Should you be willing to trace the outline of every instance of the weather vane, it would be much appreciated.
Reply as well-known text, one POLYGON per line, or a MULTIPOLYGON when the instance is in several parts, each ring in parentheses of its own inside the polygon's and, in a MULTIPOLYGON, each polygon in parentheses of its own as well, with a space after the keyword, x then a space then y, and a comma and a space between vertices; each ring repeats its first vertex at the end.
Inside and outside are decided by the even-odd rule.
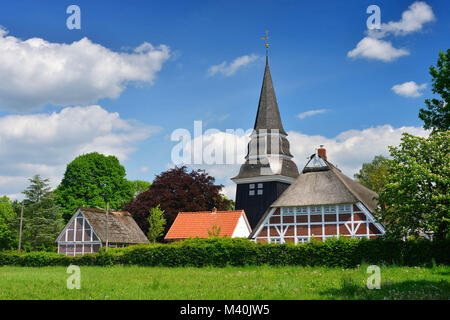
POLYGON ((267 30, 265 31, 266 35, 266 36, 260 39, 265 41, 266 53, 266 57, 268 56, 268 52, 269 42, 268 43, 269 38, 268 35, 269 31, 267 30))

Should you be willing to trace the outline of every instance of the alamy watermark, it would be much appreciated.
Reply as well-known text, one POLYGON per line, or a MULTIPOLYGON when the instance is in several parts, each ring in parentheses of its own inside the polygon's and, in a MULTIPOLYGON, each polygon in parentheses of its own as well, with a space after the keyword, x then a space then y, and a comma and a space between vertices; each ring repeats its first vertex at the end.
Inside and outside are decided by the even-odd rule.
POLYGON ((370 275, 367 280, 366 285, 369 290, 378 289, 382 288, 381 287, 381 271, 379 266, 375 265, 370 265, 367 269, 366 273, 370 275))
POLYGON ((67 289, 71 290, 76 289, 81 289, 81 271, 79 266, 73 265, 69 265, 67 268, 66 273, 71 275, 67 278, 66 284, 67 288, 67 289))
POLYGON ((71 5, 67 7, 66 12, 66 13, 71 15, 66 19, 66 25, 69 30, 77 29, 81 29, 81 10, 79 6, 77 5, 71 5))
POLYGON ((229 165, 242 164, 245 160, 250 164, 262 164, 261 171, 261 175, 272 174, 281 167, 281 159, 282 155, 280 153, 283 135, 278 129, 260 129, 256 130, 252 129, 226 129, 224 132, 217 129, 208 129, 203 132, 203 121, 194 121, 193 126, 193 134, 187 129, 183 128, 179 128, 173 131, 170 137, 172 141, 179 142, 172 148, 171 155, 172 163, 176 165, 229 165))
POLYGON ((368 30, 381 29, 381 10, 379 6, 375 5, 371 5, 367 8, 366 13, 372 15, 368 17, 366 23, 368 30))

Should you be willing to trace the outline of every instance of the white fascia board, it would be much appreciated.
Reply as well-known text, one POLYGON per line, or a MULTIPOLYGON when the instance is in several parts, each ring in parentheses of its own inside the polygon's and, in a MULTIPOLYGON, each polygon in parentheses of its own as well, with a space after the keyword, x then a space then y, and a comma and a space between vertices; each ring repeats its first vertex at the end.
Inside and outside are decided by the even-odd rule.
POLYGON ((355 204, 357 205, 357 207, 369 218, 370 222, 374 223, 375 226, 384 234, 386 231, 383 226, 379 223, 377 221, 375 218, 367 208, 360 202, 359 202, 355 204))
POLYGON ((65 235, 66 230, 67 230, 69 225, 70 225, 81 210, 79 207, 77 210, 70 219, 65 226, 61 232, 56 239, 55 242, 57 242, 61 241, 60 238, 64 235, 65 235))
POLYGON ((261 182, 270 182, 275 181, 292 184, 295 180, 295 178, 288 177, 280 175, 272 175, 268 176, 262 176, 246 178, 234 179, 233 177, 231 180, 238 184, 256 183, 261 182))
POLYGON ((278 208, 271 208, 269 213, 263 221, 259 227, 254 233, 254 237, 251 239, 255 239, 258 234, 259 234, 261 230, 265 225, 270 218, 276 210, 278 208))

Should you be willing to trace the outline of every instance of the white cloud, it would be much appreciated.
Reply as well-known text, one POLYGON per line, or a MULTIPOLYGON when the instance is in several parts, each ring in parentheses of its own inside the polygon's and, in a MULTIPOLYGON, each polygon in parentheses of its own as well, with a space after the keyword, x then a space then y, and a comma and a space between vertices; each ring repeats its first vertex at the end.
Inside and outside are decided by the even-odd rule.
POLYGON ((394 128, 390 125, 383 125, 360 130, 350 130, 342 132, 335 137, 329 138, 318 135, 312 136, 293 131, 289 132, 288 138, 290 142, 291 152, 294 156, 295 161, 301 170, 306 163, 309 156, 314 153, 316 148, 323 144, 327 151, 327 156, 328 160, 339 168, 347 175, 352 178, 354 173, 358 172, 362 164, 373 160, 374 156, 379 155, 389 156, 388 146, 397 146, 400 142, 402 133, 407 132, 411 134, 424 137, 429 135, 422 127, 406 127, 394 128))
MULTIPOLYGON (((318 135, 309 135, 294 131, 288 132, 288 137, 290 144, 290 150, 300 171, 306 164, 308 157, 312 155, 319 146, 323 144, 327 151, 328 160, 339 168, 345 174, 351 178, 359 171, 363 163, 371 162, 376 155, 389 156, 388 146, 398 146, 402 135, 405 132, 418 136, 428 137, 429 132, 420 127, 414 127, 410 126, 406 127, 394 128, 390 125, 384 125, 360 130, 349 130, 342 132, 336 136, 330 138, 318 135)), ((246 146, 248 142, 248 136, 224 134, 223 132, 201 137, 206 141, 203 149, 198 150, 204 153, 206 148, 221 150, 225 152, 230 152, 230 157, 238 160, 233 164, 205 164, 189 165, 193 168, 203 168, 208 173, 216 178, 218 183, 225 186, 222 193, 231 199, 235 200, 235 184, 230 179, 238 174, 241 163, 243 163, 246 152, 246 147, 242 148, 242 145, 246 146), (235 149, 229 147, 228 142, 238 141, 240 147, 235 149)))
POLYGON ((318 114, 322 114, 327 112, 330 110, 324 109, 319 109, 315 110, 311 110, 303 112, 297 115, 297 116, 299 119, 303 119, 307 117, 313 116, 318 114))
POLYGON ((381 25, 379 30, 376 29, 368 30, 367 35, 358 43, 356 47, 348 52, 347 56, 351 58, 363 58, 379 60, 387 62, 394 60, 402 56, 409 55, 409 51, 405 49, 398 49, 393 47, 392 43, 381 39, 389 35, 402 36, 422 30, 424 24, 436 20, 431 7, 424 2, 417 1, 410 5, 402 14, 402 19, 396 22, 392 21, 381 25))
POLYGON ((22 112, 38 108, 48 103, 63 106, 92 103, 102 98, 115 98, 119 96, 130 81, 153 82, 157 72, 161 70, 163 63, 170 57, 169 48, 164 45, 155 47, 149 43, 145 42, 136 48, 133 53, 118 53, 93 42, 86 38, 74 42, 70 44, 49 42, 40 38, 33 38, 26 40, 22 40, 13 36, 7 36, 8 32, 0 27, 0 79, 9 79, 5 81, 0 81, 0 109, 12 110, 22 112))
POLYGON ((240 69, 262 58, 258 55, 253 54, 249 55, 245 55, 234 59, 230 64, 225 61, 220 64, 211 66, 208 70, 208 75, 213 76, 217 74, 221 74, 228 77, 233 75, 240 69))
POLYGON ((236 192, 236 184, 233 183, 233 184, 224 185, 223 189, 222 187, 222 194, 228 198, 229 199, 235 200, 236 192))
POLYGON ((369 37, 365 37, 357 44, 356 48, 355 48, 347 53, 347 56, 351 58, 365 58, 379 60, 387 62, 394 60, 399 57, 406 55, 409 55, 409 51, 404 49, 398 49, 394 48, 390 42, 369 37))
POLYGON ((402 13, 402 17, 400 21, 395 22, 391 21, 386 24, 381 24, 381 30, 375 30, 377 29, 370 30, 369 35, 376 37, 383 37, 388 34, 392 34, 397 36, 401 36, 406 35, 410 33, 415 32, 422 30, 424 24, 435 20, 435 17, 431 7, 427 3, 418 1, 420 2, 415 2, 409 6, 407 10, 402 13))
POLYGON ((25 188, 28 183, 27 179, 37 174, 50 178, 53 188, 58 184, 64 172, 66 165, 78 155, 95 151, 108 155, 116 155, 120 161, 124 161, 135 149, 135 143, 143 140, 155 133, 159 132, 161 128, 152 126, 146 126, 135 121, 121 119, 118 113, 111 113, 98 106, 89 106, 87 107, 68 107, 51 114, 11 115, 0 117, 0 194, 18 194, 25 188))
POLYGON ((400 84, 394 85, 391 89, 397 94, 406 97, 418 97, 422 95, 422 92, 419 91, 425 89, 427 85, 426 83, 419 85, 415 82, 414 81, 410 81, 402 84, 400 84))

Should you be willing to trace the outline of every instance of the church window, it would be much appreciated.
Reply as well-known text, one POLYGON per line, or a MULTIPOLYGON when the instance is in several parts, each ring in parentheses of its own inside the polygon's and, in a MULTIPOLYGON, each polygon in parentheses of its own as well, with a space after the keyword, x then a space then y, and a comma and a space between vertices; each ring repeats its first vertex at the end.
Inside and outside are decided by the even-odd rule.
POLYGON ((325 213, 335 213, 336 211, 336 207, 334 206, 324 206, 324 209, 325 213))
POLYGON ((294 215, 294 209, 296 208, 292 207, 286 207, 282 208, 282 211, 283 215, 294 215))
POLYGON ((296 207, 296 213, 299 214, 307 214, 307 207, 296 207))
POLYGON ((257 193, 258 195, 262 195, 263 193, 263 185, 262 183, 258 183, 257 187, 258 187, 257 193))
POLYGON ((255 194, 255 189, 254 191, 255 187, 255 184, 250 184, 249 187, 249 194, 250 196, 254 196, 255 194))
POLYGON ((299 243, 307 243, 308 241, 308 237, 299 237, 297 238, 298 242, 299 243))
POLYGON ((321 207, 322 206, 311 206, 310 208, 310 212, 313 213, 320 213, 322 212, 321 207))
POLYGON ((339 212, 351 212, 351 205, 349 204, 345 204, 343 205, 339 205, 339 212))

